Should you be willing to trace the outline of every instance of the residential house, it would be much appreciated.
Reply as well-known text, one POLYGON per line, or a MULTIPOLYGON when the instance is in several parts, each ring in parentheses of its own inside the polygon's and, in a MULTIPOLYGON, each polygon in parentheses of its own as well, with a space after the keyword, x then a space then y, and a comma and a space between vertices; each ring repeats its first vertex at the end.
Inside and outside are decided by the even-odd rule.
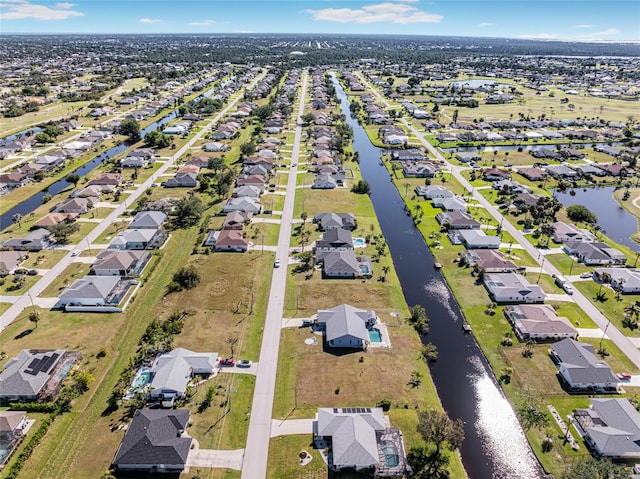
POLYGON ((611 164, 607 164, 605 165, 601 164, 597 166, 601 169, 607 174, 615 177, 626 176, 630 173, 629 172, 626 167, 616 163, 611 164))
POLYGON ((544 147, 539 148, 535 149, 529 151, 530 155, 535 158, 542 159, 552 159, 560 161, 564 161, 565 159, 563 155, 556 151, 550 148, 544 147))
POLYGON ((441 208, 445 211, 467 212, 467 205, 463 198, 456 196, 449 198, 434 198, 432 202, 433 206, 441 208))
POLYGON ((12 190, 20 187, 31 181, 27 174, 19 172, 10 172, 6 173, 0 173, 0 195, 7 193, 12 190))
POLYGON ((425 197, 425 199, 436 199, 451 198, 455 195, 452 192, 440 185, 428 185, 426 186, 418 186, 415 190, 417 195, 425 197))
POLYGON ((449 230, 468 229, 480 229, 481 223, 471 217, 467 212, 455 211, 444 211, 436 215, 436 219, 442 228, 449 230))
POLYGON ((317 419, 314 424, 314 434, 318 440, 328 441, 329 445, 328 465, 331 470, 338 471, 343 469, 368 470, 373 470, 376 477, 402 477, 410 471, 405 455, 402 435, 398 429, 389 428, 382 408, 356 407, 348 408, 318 408, 317 419), (393 448, 397 461, 392 464, 387 461, 387 451, 393 448))
POLYGON ((224 143, 220 142, 206 142, 202 147, 203 150, 207 152, 224 152, 228 150, 228 145, 224 143))
POLYGON ((147 251, 135 251, 107 249, 99 252, 95 260, 91 266, 91 271, 94 275, 101 276, 119 276, 129 278, 139 277, 152 256, 147 251))
POLYGON ((169 473, 179 473, 185 469, 187 460, 193 439, 187 435, 186 431, 190 421, 190 413, 189 409, 183 410, 149 409, 145 410, 137 410, 119 446, 112 464, 113 469, 117 471, 130 471, 152 473, 160 472, 169 473))
POLYGON ((214 244, 214 251, 225 251, 246 252, 251 244, 251 242, 243 236, 243 232, 241 230, 223 229, 218 234, 214 244))
POLYGON ((262 191, 259 187, 252 185, 246 185, 235 188, 232 195, 236 198, 247 197, 252 198, 257 200, 262 193, 262 191))
POLYGON ((165 241, 167 237, 167 233, 165 230, 155 229, 128 229, 117 234, 115 238, 113 238, 108 247, 109 249, 132 250, 142 250, 159 248, 165 241))
POLYGON ((76 280, 64 291, 59 296, 56 306, 58 308, 66 309, 70 306, 91 307, 101 307, 112 306, 117 307, 128 290, 131 284, 129 280, 123 280, 119 277, 109 276, 86 276, 86 277, 76 280))
POLYGON ((43 228, 39 228, 32 231, 22 238, 12 238, 3 242, 2 245, 6 249, 18 251, 40 251, 50 246, 53 242, 53 235, 47 230, 43 228))
POLYGON ((530 187, 508 179, 496 181, 492 184, 492 189, 506 192, 510 194, 514 194, 531 193, 532 189, 530 187))
POLYGON ((250 213, 254 215, 260 213, 262 208, 259 199, 252 197, 244 196, 242 197, 234 198, 230 198, 223 207, 222 210, 223 213, 228 213, 232 211, 241 211, 250 213))
POLYGON ((585 243, 595 241, 595 236, 587 230, 579 228, 573 224, 561 222, 553 223, 554 232, 552 239, 555 243, 580 242, 585 243))
POLYGON ((403 175, 406 177, 430 178, 434 177, 438 169, 433 163, 421 161, 420 162, 408 161, 403 161, 402 166, 403 175))
POLYGON ((111 185, 115 187, 119 186, 123 183, 123 179, 121 174, 108 172, 109 173, 105 173, 100 177, 90 181, 87 185, 111 185))
POLYGON ((370 277, 372 273, 372 264, 368 257, 356 256, 353 250, 331 250, 321 252, 316 255, 316 260, 322 263, 323 276, 327 278, 345 278, 370 277))
POLYGON ((80 353, 63 350, 30 350, 24 349, 16 356, 8 360, 0 374, 0 400, 7 402, 30 402, 50 399, 55 396, 61 383, 67 376, 70 368, 66 368, 81 358, 80 353))
POLYGON ((568 253, 577 257, 579 261, 589 266, 598 265, 624 265, 627 259, 625 255, 620 251, 610 246, 606 243, 600 242, 596 242, 586 243, 578 241, 570 241, 565 244, 563 249, 568 253))
POLYGON ((354 249, 352 235, 350 231, 340 228, 332 229, 322 234, 322 239, 316 241, 314 248, 316 254, 329 251, 352 250, 354 249))
POLYGON ((600 281, 605 273, 609 275, 611 287, 615 290, 625 294, 640 293, 640 271, 628 268, 595 268, 593 274, 593 278, 600 281))
POLYGON ((114 189, 114 187, 110 185, 92 185, 84 188, 79 188, 73 191, 70 195, 71 198, 87 198, 92 205, 98 202, 102 194, 106 192, 112 192, 114 189))
POLYGON ((574 178, 578 176, 578 173, 573 169, 565 165, 552 165, 544 167, 548 174, 557 179, 561 178, 566 179, 574 178))
POLYGON ((189 172, 182 172, 184 173, 177 172, 174 177, 170 178, 162 183, 162 186, 169 188, 180 187, 191 188, 195 188, 198 184, 197 173, 189 172))
POLYGON ((530 284, 523 275, 515 273, 487 273, 483 275, 483 282, 490 296, 493 301, 500 304, 511 303, 543 303, 546 296, 541 287, 536 284, 530 284))
POLYGON ((370 340, 369 335, 369 331, 376 323, 377 317, 374 311, 370 310, 364 310, 356 308, 347 304, 343 304, 330 309, 318 311, 317 322, 318 326, 325 332, 325 341, 328 346, 333 347, 365 349, 370 340))
POLYGON ((596 457, 604 457, 616 460, 628 461, 633 460, 637 462, 640 458, 640 415, 631 402, 626 398, 590 398, 590 408, 575 409, 573 413, 577 428, 588 447, 596 457))
POLYGON ((54 208, 54 212, 63 213, 68 213, 83 214, 87 213, 89 209, 93 207, 93 200, 90 198, 72 198, 57 204, 54 208))
POLYGON ((0 452, 0 468, 2 468, 9 458, 21 440, 29 423, 26 416, 26 412, 22 411, 0 411, 0 452))
POLYGON ((606 171, 599 167, 589 164, 580 164, 578 165, 574 165, 573 167, 581 176, 585 176, 590 175, 601 177, 607 175, 606 171))
POLYGON ((18 251, 6 250, 0 250, 0 277, 3 277, 11 273, 14 269, 18 267, 21 261, 24 259, 25 255, 18 251))
POLYGON ((331 174, 327 173, 318 174, 312 183, 311 188, 316 189, 333 189, 338 186, 338 182, 336 178, 331 174))
POLYGON ((161 211, 142 211, 137 213, 129 225, 127 229, 159 229, 167 218, 167 214, 161 211))
MULTIPOLYGON (((469 163, 479 161, 483 158, 478 153, 468 152, 457 152, 454 157, 459 161, 463 163, 469 163)), ((445 140, 448 141, 455 141, 458 139, 454 136, 454 140, 445 140)))
POLYGON ((485 232, 480 229, 461 229, 449 234, 454 244, 463 244, 468 249, 497 249, 500 247, 501 241, 500 237, 496 236, 488 236, 485 232))
POLYGON ((162 131, 162 133, 168 135, 182 135, 188 133, 189 129, 189 123, 185 122, 178 122, 166 127, 162 131))
POLYGON ((357 224, 354 215, 351 213, 318 213, 313 218, 312 222, 317 225, 321 231, 327 231, 340 228, 352 231, 357 227, 357 224))
POLYGON ((517 168, 517 173, 523 176, 527 179, 531 181, 540 181, 544 180, 547 176, 547 172, 540 168, 534 167, 528 168, 530 167, 517 168))
POLYGON ((597 359, 593 344, 580 343, 573 339, 568 338, 557 342, 551 346, 550 355, 557 367, 559 375, 563 382, 569 389, 577 391, 604 392, 616 392, 619 381, 606 362, 597 359))
POLYGON ((564 317, 559 317, 552 306, 547 304, 533 305, 521 304, 523 305, 516 305, 506 306, 503 311, 505 316, 511 325, 518 340, 524 342, 531 340, 536 342, 555 341, 562 339, 569 338, 576 340, 578 339, 578 332, 568 319, 564 317))
POLYGON ((248 185, 258 186, 260 189, 264 191, 269 176, 263 175, 245 175, 247 176, 238 177, 236 180, 236 187, 248 185))
POLYGON ((417 149, 407 149, 405 150, 394 150, 391 154, 391 159, 395 161, 405 161, 422 162, 425 158, 425 154, 421 151, 417 149))
POLYGON ((189 383, 194 376, 207 376, 213 373, 218 357, 218 353, 197 353, 184 348, 177 348, 167 353, 161 354, 157 357, 150 368, 149 398, 161 401, 164 407, 171 407, 174 400, 183 397, 189 383))
POLYGON ((250 223, 253 214, 249 212, 237 211, 237 210, 228 213, 225 218, 222 225, 222 229, 231 230, 244 230, 245 225, 250 223))
POLYGON ((482 174, 485 181, 498 181, 512 178, 511 177, 511 172, 497 168, 487 168, 482 171, 482 174))
POLYGON ((513 261, 506 259, 502 253, 494 249, 469 249, 462 252, 462 257, 470 267, 476 267, 480 270, 486 273, 511 273, 521 270, 522 268, 516 265, 513 261))

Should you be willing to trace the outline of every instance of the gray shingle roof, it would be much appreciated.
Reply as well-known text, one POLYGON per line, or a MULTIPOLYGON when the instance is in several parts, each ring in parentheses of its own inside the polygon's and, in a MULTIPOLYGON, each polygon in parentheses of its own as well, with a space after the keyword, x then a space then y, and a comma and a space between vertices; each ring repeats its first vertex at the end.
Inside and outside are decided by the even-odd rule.
POLYGON ((318 311, 318 324, 325 324, 327 342, 347 335, 362 339, 364 341, 369 340, 368 331, 366 326, 367 322, 375 323, 376 319, 375 312, 370 310, 364 310, 356 308, 347 304, 343 304, 330 309, 318 311))
POLYGON ((576 409, 576 415, 588 434, 600 453, 606 456, 623 457, 640 457, 640 415, 627 399, 590 399, 592 409, 576 409))
POLYGON ((552 344, 552 350, 558 359, 560 363, 566 367, 567 373, 574 384, 584 384, 591 383, 596 385, 619 382, 606 362, 598 360, 595 355, 593 346, 589 344, 584 344, 568 338, 552 344))
POLYGON ((113 464, 118 468, 125 468, 129 465, 150 465, 159 464, 183 466, 186 462, 192 440, 190 437, 181 437, 181 433, 186 429, 190 416, 190 410, 140 410, 136 411, 133 420, 126 433, 115 456, 113 464))
POLYGON ((356 466, 356 468, 364 468, 378 464, 379 460, 377 446, 376 431, 381 431, 385 429, 385 422, 382 408, 360 408, 370 412, 360 413, 343 413, 341 409, 320 408, 317 415, 318 435, 332 438, 333 465, 339 467, 356 466))
POLYGON ((62 350, 36 351, 24 349, 17 356, 10 359, 6 364, 0 376, 0 397, 6 397, 21 396, 26 397, 33 396, 37 396, 49 379, 51 372, 62 358, 66 351, 62 350))

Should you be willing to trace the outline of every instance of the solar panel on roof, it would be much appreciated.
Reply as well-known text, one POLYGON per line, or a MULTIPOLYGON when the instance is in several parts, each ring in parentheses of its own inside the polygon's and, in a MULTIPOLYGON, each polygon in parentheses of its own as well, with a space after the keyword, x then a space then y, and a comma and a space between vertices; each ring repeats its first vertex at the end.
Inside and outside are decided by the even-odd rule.
POLYGON ((366 408, 366 412, 369 413, 373 412, 372 411, 372 409, 370 408, 366 408))
POLYGON ((28 369, 32 369, 38 364, 39 360, 40 359, 36 359, 38 358, 32 360, 27 368, 28 369))
POLYGON ((57 361, 59 354, 55 353, 50 356, 51 357, 46 357, 46 360, 44 361, 39 369, 39 371, 47 373, 51 368, 57 361))

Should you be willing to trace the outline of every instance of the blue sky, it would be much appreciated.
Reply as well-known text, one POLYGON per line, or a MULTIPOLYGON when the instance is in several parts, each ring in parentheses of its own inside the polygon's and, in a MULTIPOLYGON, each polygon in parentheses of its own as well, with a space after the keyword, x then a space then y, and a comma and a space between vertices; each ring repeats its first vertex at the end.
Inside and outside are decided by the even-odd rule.
POLYGON ((0 0, 0 31, 4 33, 320 33, 397 34, 471 36, 592 41, 640 41, 640 2, 636 0, 539 0, 534 2, 526 0, 455 0, 435 1, 401 0, 360 1, 316 0, 103 0, 51 1, 47 0, 0 0))

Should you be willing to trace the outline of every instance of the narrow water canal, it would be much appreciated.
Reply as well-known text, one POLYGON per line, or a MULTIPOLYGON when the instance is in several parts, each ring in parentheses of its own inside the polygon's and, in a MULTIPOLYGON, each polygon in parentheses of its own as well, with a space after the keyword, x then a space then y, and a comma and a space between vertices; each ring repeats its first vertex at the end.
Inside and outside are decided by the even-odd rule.
POLYGON ((424 240, 404 211, 404 204, 385 167, 380 164, 381 150, 371 144, 363 128, 350 115, 348 98, 334 76, 334 83, 342 111, 354 132, 354 150, 359 152, 360 166, 363 177, 371 186, 371 198, 400 280, 406 301, 409 305, 420 304, 424 306, 430 319, 430 331, 426 339, 437 346, 440 358, 430 369, 444 408, 453 419, 461 418, 465 425, 465 440, 461 448, 462 459, 470 479, 533 479, 542 477, 542 472, 510 405, 502 393, 486 361, 473 337, 462 330, 463 316, 442 275, 434 267, 434 260, 424 240))
MULTIPOLYGON (((70 183, 63 178, 51 184, 47 189, 41 190, 0 216, 0 231, 10 226, 13 222, 12 218, 16 213, 25 216, 32 212, 41 205, 44 197, 47 194, 54 196, 69 187, 70 183)), ((68 174, 76 174, 83 178, 101 164, 113 157, 123 152, 129 145, 122 143, 109 149, 98 155, 93 159, 68 174)), ((178 109, 172 111, 160 119, 154 122, 140 131, 140 137, 142 138, 148 133, 164 125, 178 116, 178 109)), ((195 101, 199 101, 203 98, 211 95, 221 88, 218 86, 214 86, 196 98, 195 101)))

